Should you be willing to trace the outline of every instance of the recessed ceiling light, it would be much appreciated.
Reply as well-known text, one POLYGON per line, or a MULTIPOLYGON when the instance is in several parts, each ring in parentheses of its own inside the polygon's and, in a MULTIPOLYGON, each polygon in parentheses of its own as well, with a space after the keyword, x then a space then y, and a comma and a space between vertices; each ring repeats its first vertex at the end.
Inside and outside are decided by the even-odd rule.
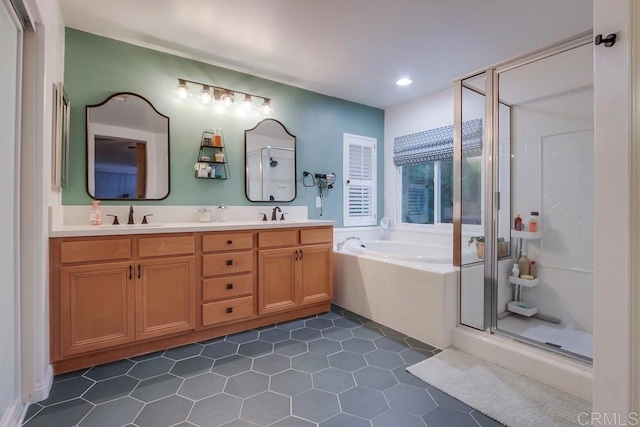
POLYGON ((406 86, 411 84, 412 82, 412 80, 408 78, 402 78, 396 81, 396 85, 401 86, 406 86))

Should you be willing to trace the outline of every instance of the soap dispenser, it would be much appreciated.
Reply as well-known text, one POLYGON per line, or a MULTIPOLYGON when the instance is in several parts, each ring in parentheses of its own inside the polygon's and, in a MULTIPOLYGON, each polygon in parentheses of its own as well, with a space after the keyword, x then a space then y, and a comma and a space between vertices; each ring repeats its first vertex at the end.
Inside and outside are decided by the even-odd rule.
POLYGON ((225 222, 229 219, 227 218, 227 214, 228 208, 227 207, 224 203, 220 205, 219 205, 217 209, 217 216, 216 214, 217 221, 221 222, 225 222))
POLYGON ((89 217, 91 226, 92 225, 101 225, 102 219, 102 217, 99 205, 100 202, 98 200, 94 200, 92 203, 92 207, 90 211, 90 215, 89 217))

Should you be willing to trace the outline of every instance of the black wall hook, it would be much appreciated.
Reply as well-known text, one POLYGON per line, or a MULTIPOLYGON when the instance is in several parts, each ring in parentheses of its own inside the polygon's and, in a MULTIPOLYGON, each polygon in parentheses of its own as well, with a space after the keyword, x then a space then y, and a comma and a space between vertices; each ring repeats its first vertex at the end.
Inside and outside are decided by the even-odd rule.
POLYGON ((615 33, 611 33, 613 34, 608 34, 605 39, 602 36, 602 34, 600 34, 595 37, 595 42, 594 40, 595 45, 599 45, 603 43, 605 47, 610 47, 614 45, 617 37, 615 33))

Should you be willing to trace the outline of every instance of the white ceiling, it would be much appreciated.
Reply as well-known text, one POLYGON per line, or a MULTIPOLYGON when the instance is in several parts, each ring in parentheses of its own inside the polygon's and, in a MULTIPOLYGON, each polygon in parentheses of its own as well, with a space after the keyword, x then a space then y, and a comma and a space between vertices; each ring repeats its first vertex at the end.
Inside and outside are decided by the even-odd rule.
POLYGON ((108 0, 60 0, 66 26, 177 54, 328 95, 382 108, 402 103, 450 87, 453 79, 487 66, 589 30, 592 26, 592 0, 108 0), (415 82, 407 87, 396 87, 395 80, 407 75, 415 82))

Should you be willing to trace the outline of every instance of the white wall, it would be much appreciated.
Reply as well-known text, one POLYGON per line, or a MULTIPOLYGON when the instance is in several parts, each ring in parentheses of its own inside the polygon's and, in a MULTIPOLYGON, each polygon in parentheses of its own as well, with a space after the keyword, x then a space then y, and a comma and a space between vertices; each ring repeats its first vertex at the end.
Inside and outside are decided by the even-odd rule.
POLYGON ((25 85, 25 91, 30 95, 24 102, 30 104, 31 112, 22 117, 29 122, 29 131, 23 132, 22 155, 23 173, 21 177, 22 181, 21 231, 22 297, 22 340, 23 388, 27 398, 31 396, 32 401, 42 400, 48 396, 52 375, 49 353, 49 291, 48 238, 48 205, 61 205, 61 192, 51 186, 53 84, 63 80, 64 62, 64 25, 57 0, 25 0, 36 24, 35 34, 28 41, 25 69, 29 70, 29 80, 25 85))
POLYGON ((630 408, 631 266, 630 250, 631 222, 631 168, 630 113, 631 43, 630 39, 632 0, 594 0, 594 34, 606 35, 613 32, 617 33, 617 43, 608 49, 602 45, 594 47, 595 70, 594 78, 595 128, 595 251, 594 366, 593 411, 600 412, 628 414, 630 408))

